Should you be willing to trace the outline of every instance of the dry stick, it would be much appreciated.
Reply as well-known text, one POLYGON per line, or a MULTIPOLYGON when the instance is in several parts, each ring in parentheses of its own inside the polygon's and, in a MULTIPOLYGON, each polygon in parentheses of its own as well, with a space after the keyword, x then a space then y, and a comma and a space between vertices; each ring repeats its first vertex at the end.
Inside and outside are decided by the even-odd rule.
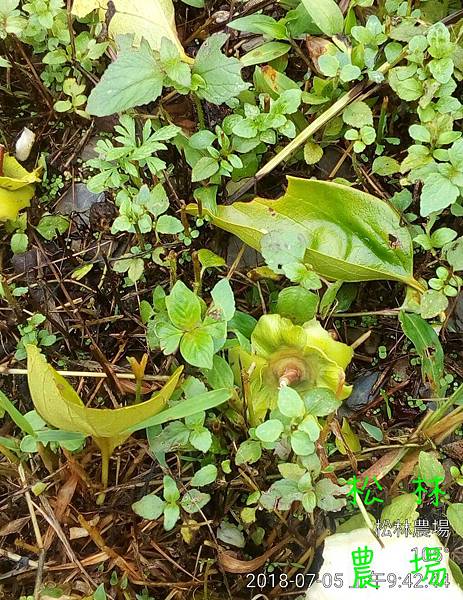
MULTIPOLYGON (((104 372, 73 371, 57 371, 57 373, 64 377, 79 377, 102 378, 106 378, 109 376, 104 372)), ((2 367, 0 365, 0 375, 27 375, 28 369, 2 367)), ((148 375, 144 374, 143 380, 150 381, 167 381, 170 377, 166 375, 148 375)), ((115 377, 118 379, 131 380, 136 378, 133 373, 114 373, 115 377)))
POLYGON ((43 543, 43 539, 41 534, 36 515, 29 491, 27 488, 27 483, 22 463, 19 463, 18 470, 21 481, 24 487, 24 493, 26 501, 31 518, 32 523, 37 545, 39 549, 39 557, 33 595, 34 600, 39 600, 41 583, 42 583, 43 570, 45 562, 45 551, 43 543))

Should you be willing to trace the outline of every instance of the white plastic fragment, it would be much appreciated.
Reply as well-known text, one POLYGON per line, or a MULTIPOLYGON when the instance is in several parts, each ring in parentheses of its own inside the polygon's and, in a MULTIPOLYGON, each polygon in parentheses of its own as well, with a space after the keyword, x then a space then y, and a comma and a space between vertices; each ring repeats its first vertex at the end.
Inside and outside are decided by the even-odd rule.
POLYGON ((360 600, 364 599, 422 600, 428 598, 447 600, 463 600, 463 591, 455 581, 449 567, 449 554, 433 532, 430 536, 396 535, 380 538, 384 545, 384 550, 366 527, 347 533, 334 534, 326 539, 323 554, 324 561, 317 579, 307 592, 306 600, 360 600), (373 552, 372 561, 366 566, 357 570, 360 575, 368 570, 381 575, 378 589, 368 586, 364 588, 354 587, 355 575, 352 552, 356 553, 356 561, 360 555, 356 552, 360 548, 364 560, 367 556, 363 551, 365 547, 373 552), (431 576, 429 572, 438 568, 445 569, 447 577, 447 585, 439 586, 430 585, 431 576), (440 554, 441 559, 427 569, 425 565, 432 565, 433 561, 422 560, 430 556, 423 548, 439 549, 433 555, 440 554), (407 576, 418 568, 418 574, 412 574, 407 580, 407 576), (421 559, 415 564, 415 555, 421 559))
POLYGON ((22 162, 27 160, 31 152, 36 137, 35 133, 26 127, 25 127, 18 138, 16 142, 15 149, 15 156, 17 160, 22 162))

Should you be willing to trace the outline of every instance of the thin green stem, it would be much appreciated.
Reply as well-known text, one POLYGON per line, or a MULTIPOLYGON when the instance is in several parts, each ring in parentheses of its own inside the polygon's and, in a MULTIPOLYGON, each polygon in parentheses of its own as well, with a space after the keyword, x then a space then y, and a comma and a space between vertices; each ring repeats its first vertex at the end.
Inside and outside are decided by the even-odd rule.
POLYGON ((200 127, 200 129, 205 129, 205 121, 204 112, 199 98, 196 94, 192 92, 191 95, 193 99, 193 101, 195 105, 197 115, 200 127))
POLYGON ((144 241, 143 236, 139 227, 137 223, 135 223, 134 226, 136 236, 141 250, 144 251, 145 251, 145 245, 144 241))
POLYGON ((0 454, 3 454, 8 461, 14 464, 19 464, 20 462, 19 458, 11 451, 4 446, 0 444, 0 454))
POLYGON ((136 379, 135 398, 135 403, 137 404, 141 402, 142 397, 141 393, 142 389, 142 379, 138 377, 136 379))

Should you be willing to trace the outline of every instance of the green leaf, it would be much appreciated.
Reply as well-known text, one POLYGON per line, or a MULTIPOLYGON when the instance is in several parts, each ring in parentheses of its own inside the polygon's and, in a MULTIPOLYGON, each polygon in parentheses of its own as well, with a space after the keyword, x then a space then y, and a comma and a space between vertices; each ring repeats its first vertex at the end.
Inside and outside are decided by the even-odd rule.
POLYGON ((72 109, 72 103, 68 100, 61 100, 56 102, 53 106, 54 110, 58 112, 66 112, 72 109))
POLYGON ((359 452, 361 449, 361 444, 359 439, 356 433, 352 429, 347 419, 343 417, 341 432, 343 436, 343 440, 336 438, 335 442, 338 449, 341 453, 346 455, 349 448, 351 452, 359 452))
POLYGON ((319 162, 323 155, 323 148, 318 144, 310 140, 305 143, 304 148, 304 159, 307 164, 311 165, 315 164, 319 162))
POLYGON ((316 388, 309 391, 304 395, 304 401, 306 409, 309 413, 315 416, 326 416, 336 411, 340 407, 342 403, 340 399, 338 399, 332 391, 326 388, 316 388))
POLYGON ((361 425, 370 436, 377 441, 382 441, 384 437, 383 433, 381 429, 367 422, 363 421, 361 421, 361 425))
POLYGON ((165 37, 161 39, 160 56, 160 61, 163 69, 170 80, 180 88, 184 88, 189 89, 191 86, 191 70, 189 65, 182 61, 182 59, 178 49, 172 41, 165 37))
POLYGON ((192 514, 201 510, 210 500, 211 496, 196 489, 191 489, 184 494, 180 503, 182 507, 187 513, 192 514))
POLYGON ((232 545, 239 548, 244 548, 246 544, 245 539, 243 533, 239 530, 237 526, 231 524, 227 521, 222 521, 219 528, 217 532, 217 538, 223 542, 227 544, 232 545))
POLYGON ((317 418, 312 415, 307 415, 301 422, 298 427, 298 430, 302 431, 308 435, 310 441, 314 442, 318 440, 320 432, 320 429, 317 418))
POLYGON ((96 87, 90 93, 87 104, 87 112, 96 116, 106 116, 154 101, 161 94, 163 82, 163 75, 150 48, 146 43, 142 43, 138 50, 133 49, 121 51, 116 60, 109 65, 96 87))
POLYGON ((142 258, 132 258, 134 259, 129 259, 128 264, 127 274, 129 278, 132 282, 136 282, 142 276, 144 269, 144 262, 142 258))
POLYGON ((353 81, 357 79, 361 76, 361 70, 358 66, 350 64, 345 64, 341 69, 339 76, 342 82, 348 82, 353 81))
POLYGON ((178 280, 172 289, 171 293, 165 299, 168 315, 173 325, 178 328, 185 331, 195 328, 201 323, 201 307, 200 300, 182 281, 178 280))
POLYGON ((256 462, 260 459, 262 453, 260 441, 250 440, 246 440, 240 444, 236 453, 235 460, 236 465, 247 464, 252 464, 256 462))
POLYGON ((263 63, 267 63, 288 53, 291 48, 289 44, 281 42, 267 42, 245 54, 241 59, 241 63, 245 66, 251 66, 263 63))
POLYGON ((384 508, 381 513, 381 521, 389 520, 392 523, 398 521, 403 524, 408 521, 409 523, 413 524, 415 520, 420 516, 416 509, 417 507, 416 495, 411 493, 406 493, 392 499, 391 503, 384 508))
POLYGON ((373 125, 373 116, 372 111, 366 103, 362 101, 355 101, 347 106, 342 115, 343 121, 347 124, 359 128, 366 125, 373 125))
POLYGON ((190 485, 199 487, 211 484, 216 480, 218 471, 217 472, 217 467, 213 464, 209 464, 202 468, 197 471, 190 481, 190 485))
POLYGON ((92 600, 107 600, 107 597, 104 585, 104 583, 101 583, 95 590, 93 593, 92 600))
POLYGON ((165 506, 165 502, 159 497, 153 494, 146 495, 138 501, 132 504, 132 510, 138 515, 145 519, 150 520, 155 520, 159 518, 162 514, 165 506))
POLYGON ((307 239, 305 235, 301 233, 296 234, 288 228, 286 229, 276 229, 264 234, 262 238, 260 250, 269 267, 276 273, 282 273, 284 265, 297 265, 304 255, 304 250, 307 245, 307 239))
POLYGON ((388 176, 400 172, 400 165, 398 161, 393 158, 385 156, 381 156, 376 158, 373 162, 372 168, 372 172, 382 176, 388 176))
POLYGON ((166 355, 175 353, 177 350, 183 334, 183 331, 175 327, 169 322, 155 323, 154 332, 156 339, 155 347, 159 344, 162 350, 166 355))
POLYGON ((412 342, 421 359, 421 365, 422 377, 429 382, 434 392, 437 397, 442 397, 445 391, 441 383, 443 377, 444 363, 444 353, 439 338, 433 328, 417 314, 408 314, 402 310, 399 315, 399 319, 403 330, 405 334, 412 342))
POLYGON ((214 267, 220 267, 226 264, 224 259, 220 256, 208 249, 203 248, 197 251, 198 259, 201 265, 201 275, 203 275, 206 269, 214 267))
POLYGON ((192 431, 190 435, 189 440, 193 447, 200 451, 204 453, 208 451, 212 444, 212 437, 210 432, 206 428, 202 428, 196 431, 192 431))
POLYGON ((215 306, 221 308, 223 315, 223 319, 226 321, 230 321, 233 317, 235 313, 235 301, 232 288, 228 279, 224 278, 215 285, 211 292, 211 295, 215 306))
POLYGON ((24 252, 27 250, 28 242, 28 238, 27 234, 23 233, 16 233, 11 236, 10 244, 11 248, 14 254, 19 254, 24 252))
POLYGON ((221 53, 220 49, 228 38, 227 34, 221 33, 210 35, 199 49, 192 69, 192 73, 201 77, 205 83, 205 87, 197 90, 197 95, 206 100, 215 104, 221 104, 226 102, 232 98, 237 96, 250 86, 241 79, 241 71, 242 65, 238 59, 231 57, 227 57, 221 53))
POLYGON ((286 32, 284 22, 278 22, 273 18, 267 15, 259 14, 252 14, 247 16, 235 19, 228 23, 228 27, 239 31, 251 33, 259 33, 277 39, 286 39, 286 32))
POLYGON ((318 481, 315 486, 315 491, 317 498, 317 504, 322 510, 329 511, 336 511, 340 510, 345 506, 346 502, 344 498, 337 498, 336 496, 344 495, 348 490, 348 486, 339 486, 333 483, 330 479, 325 478, 318 481))
POLYGON ((162 234, 177 234, 183 231, 184 228, 182 222, 178 218, 168 215, 163 215, 158 218, 156 225, 156 232, 162 234))
POLYGON ((163 479, 163 491, 164 499, 169 503, 173 503, 177 501, 180 497, 180 493, 175 482, 173 478, 167 475, 163 479))
POLYGON ((436 59, 432 60, 428 63, 428 67, 430 71, 433 76, 438 82, 442 84, 446 84, 451 79, 454 69, 454 65, 453 61, 450 57, 448 58, 436 59))
POLYGON ((446 258, 449 263, 455 271, 459 271, 463 270, 463 237, 459 237, 446 251, 446 258))
POLYGON ((180 507, 176 504, 167 504, 164 509, 164 530, 168 531, 172 530, 175 526, 177 522, 180 517, 180 507))
POLYGON ((463 536, 463 503, 453 503, 448 506, 447 512, 447 517, 450 524, 458 536, 463 536))
POLYGON ((260 504, 266 509, 270 511, 277 510, 285 511, 290 509, 293 502, 302 500, 303 495, 299 490, 297 481, 282 479, 273 483, 267 492, 263 493, 260 500, 260 504))
POLYGON ((194 166, 192 172, 192 182, 202 181, 209 178, 216 173, 219 169, 219 164, 217 160, 212 157, 205 156, 200 158, 194 166))
MULTIPOLYGON (((348 281, 362 281, 382 279, 395 279, 421 290, 421 286, 413 277, 413 260, 412 241, 407 228, 401 225, 399 213, 386 202, 351 187, 329 182, 288 177, 288 188, 286 194, 278 200, 267 200, 259 198, 247 203, 236 202, 229 206, 223 205, 219 206, 216 214, 209 214, 214 224, 236 235, 251 247, 260 250, 263 236, 273 231, 285 230, 304 237, 308 240, 304 261, 312 266, 317 274, 330 279, 348 281)), ((188 210, 194 213, 198 208, 192 204, 188 210)))
POLYGON ((13 421, 23 432, 35 437, 35 433, 29 422, 18 410, 2 391, 0 389, 0 409, 7 412, 13 421))
POLYGON ((451 559, 449 559, 449 565, 450 571, 457 585, 458 585, 460 589, 463 589, 463 573, 459 565, 451 559))
POLYGON ((276 441, 280 436, 283 431, 283 424, 277 419, 269 419, 257 427, 255 433, 259 440, 266 443, 271 443, 276 441))
POLYGON ((290 439, 291 447, 295 453, 299 456, 306 456, 312 454, 314 451, 315 447, 311 439, 308 434, 300 430, 295 430, 291 435, 290 439))
POLYGON ((278 393, 278 407, 281 413, 286 416, 292 418, 302 417, 305 412, 304 402, 296 390, 288 386, 283 386, 278 393))
POLYGON ((456 201, 460 194, 459 188, 439 172, 433 172, 425 181, 422 189, 420 201, 420 213, 424 218, 434 212, 439 212, 451 205, 456 201))
POLYGON ((194 415, 201 411, 205 411, 216 407, 223 403, 230 398, 231 394, 229 390, 222 389, 208 392, 199 395, 194 398, 182 401, 174 406, 163 411, 159 414, 127 430, 131 432, 144 428, 150 427, 166 423, 166 422, 194 415))
POLYGON ((448 306, 448 298, 440 291, 431 289, 426 291, 421 297, 420 308, 420 314, 423 319, 429 319, 435 317, 446 310, 448 306))
POLYGON ((288 479, 299 482, 302 477, 306 474, 306 469, 297 464, 293 463, 283 463, 278 465, 278 469, 283 478, 288 479))
POLYGON ((445 227, 441 227, 433 232, 431 236, 432 247, 437 248, 441 248, 446 245, 453 241, 457 236, 457 232, 452 229, 445 227))
POLYGON ((189 363, 194 366, 202 368, 211 369, 213 365, 212 359, 214 352, 214 344, 211 335, 200 328, 197 328, 185 333, 180 342, 180 351, 184 359, 189 363))
POLYGON ((328 54, 322 54, 318 59, 318 63, 320 71, 328 77, 334 77, 337 75, 340 65, 338 60, 335 56, 328 54))
POLYGON ((409 131, 410 135, 414 140, 425 143, 431 143, 431 134, 428 128, 422 125, 414 124, 409 127, 409 131))
POLYGON ((436 459, 435 453, 422 451, 419 454, 418 467, 418 471, 421 478, 426 482, 431 482, 436 479, 444 480, 445 476, 445 472, 444 468, 437 458, 436 459))
POLYGON ((343 32, 344 22, 343 15, 337 3, 333 0, 302 0, 303 5, 313 21, 323 33, 329 36, 333 36, 343 32))
POLYGON ((58 234, 62 234, 68 229, 69 225, 69 219, 63 216, 59 215, 46 215, 41 218, 39 223, 36 228, 42 237, 49 241, 53 240, 58 234))
POLYGON ((234 382, 234 375, 230 366, 226 360, 220 356, 214 354, 213 361, 213 365, 212 369, 205 369, 204 372, 207 382, 213 389, 226 388, 233 388, 234 382))
POLYGON ((294 323, 298 325, 302 325, 313 318, 316 314, 319 300, 318 295, 299 286, 292 286, 284 289, 279 293, 275 311, 283 317, 290 319, 294 323))
POLYGON ((424 94, 423 84, 416 77, 407 77, 403 78, 403 71, 400 69, 407 69, 407 67, 398 67, 390 70, 389 73, 388 80, 390 85, 400 98, 408 102, 410 102, 418 99, 424 94))

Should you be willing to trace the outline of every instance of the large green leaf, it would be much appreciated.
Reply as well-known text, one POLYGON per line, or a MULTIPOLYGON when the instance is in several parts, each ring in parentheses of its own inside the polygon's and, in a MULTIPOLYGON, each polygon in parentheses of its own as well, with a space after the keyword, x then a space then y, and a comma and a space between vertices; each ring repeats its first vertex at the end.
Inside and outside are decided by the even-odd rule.
MULTIPOLYGON (((236 235, 251 247, 260 250, 263 236, 271 232, 290 231, 308 241, 304 259, 320 275, 332 280, 359 281, 391 279, 400 281, 422 291, 420 284, 413 277, 412 241, 407 229, 401 225, 399 213, 387 203, 367 193, 337 183, 288 177, 288 188, 284 196, 277 200, 255 199, 249 203, 237 202, 228 206, 219 206, 216 213, 210 215, 214 224, 236 235)), ((196 207, 190 209, 191 213, 197 211, 196 207)))
POLYGON ((98 116, 105 116, 153 101, 162 93, 163 75, 159 68, 151 50, 145 42, 139 49, 130 49, 122 50, 115 61, 108 66, 100 81, 91 92, 87 104, 87 110, 90 114, 98 116))

